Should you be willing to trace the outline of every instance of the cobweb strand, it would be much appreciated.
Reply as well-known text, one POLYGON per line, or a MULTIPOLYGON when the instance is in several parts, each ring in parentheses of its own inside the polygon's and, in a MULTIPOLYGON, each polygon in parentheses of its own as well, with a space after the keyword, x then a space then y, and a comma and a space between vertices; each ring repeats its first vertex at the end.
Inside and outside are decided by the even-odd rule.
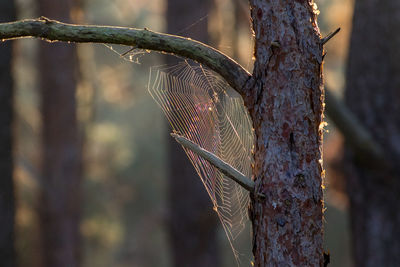
MULTIPOLYGON (((254 135, 251 120, 240 96, 221 78, 213 72, 199 65, 192 65, 185 61, 174 66, 161 66, 151 68, 148 90, 153 98, 161 108, 165 114, 174 131, 213 153, 247 176, 251 177, 252 151, 254 140, 254 135)), ((247 211, 249 203, 249 193, 238 184, 226 176, 205 160, 189 150, 185 149, 186 153, 203 183, 225 230, 235 256, 238 261, 240 257, 235 244, 236 239, 243 230, 248 219, 247 211)))

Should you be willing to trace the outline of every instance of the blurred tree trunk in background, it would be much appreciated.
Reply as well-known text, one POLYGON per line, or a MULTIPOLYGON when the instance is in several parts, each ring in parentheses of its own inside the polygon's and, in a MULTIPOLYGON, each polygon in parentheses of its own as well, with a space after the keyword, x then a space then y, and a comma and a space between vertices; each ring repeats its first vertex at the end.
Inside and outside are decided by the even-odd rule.
MULTIPOLYGON (((45 266, 52 267, 75 267, 80 265, 80 235, 79 230, 81 199, 81 150, 78 131, 75 96, 77 83, 77 57, 75 44, 49 43, 41 42, 39 49, 39 83, 41 91, 42 131, 42 141, 43 151, 42 166, 43 178, 41 186, 41 198, 39 204, 40 222, 45 266)), ((69 22, 73 4, 72 0, 53 1, 49 0, 39 0, 39 14, 54 19, 69 22)))
MULTIPOLYGON (((11 72, 12 70, 12 50, 13 42, 0 43, 0 109, 0 174, 1 172, 0 181, 0 262, 2 267, 8 267, 15 266, 14 233, 14 224, 15 208, 14 195, 13 172, 12 145, 13 97, 13 81, 11 72)), ((16 20, 14 1, 0 1, 0 22, 6 22, 16 20)))
MULTIPOLYGON (((212 210, 212 203, 203 185, 186 155, 181 147, 169 135, 170 128, 168 128, 167 155, 168 160, 167 164, 168 168, 169 226, 169 234, 172 254, 173 266, 182 267, 189 266, 193 267, 210 266, 220 266, 220 259, 217 234, 219 223, 217 216, 212 210)), ((209 42, 208 29, 208 16, 211 4, 211 0, 197 0, 193 1, 179 0, 167 0, 167 33, 183 35, 205 43, 209 42)), ((172 65, 177 63, 177 59, 170 57, 167 62, 172 65)))
POLYGON ((348 60, 346 100, 349 107, 369 130, 376 140, 384 148, 391 170, 371 170, 359 163, 358 158, 363 155, 356 155, 349 148, 346 152, 346 160, 349 167, 348 172, 347 185, 350 202, 352 237, 356 266, 400 266, 400 174, 399 170, 400 154, 400 11, 400 2, 396 0, 377 1, 373 0, 356 0, 355 5, 353 23, 353 29, 348 60))

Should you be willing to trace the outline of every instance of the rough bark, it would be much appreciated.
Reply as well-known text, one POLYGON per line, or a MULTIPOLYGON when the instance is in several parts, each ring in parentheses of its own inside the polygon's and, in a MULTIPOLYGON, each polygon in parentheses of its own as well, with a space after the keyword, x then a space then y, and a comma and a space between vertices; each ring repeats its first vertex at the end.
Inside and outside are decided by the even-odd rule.
MULTIPOLYGON (((1 58, 0 63, 0 142, 0 171, 1 175, 0 180, 0 258, 1 266, 8 267, 15 266, 14 233, 14 224, 15 208, 14 195, 13 172, 12 145, 13 140, 12 135, 13 105, 13 81, 11 72, 12 70, 12 43, 0 44, 0 54, 1 58)), ((2 1, 0 4, 0 22, 10 21, 15 19, 15 10, 14 1, 2 1)))
MULTIPOLYGON (((250 75, 244 68, 227 56, 216 50, 208 46, 194 40, 177 36, 153 32, 146 29, 141 30, 137 29, 124 27, 92 26, 73 25, 43 18, 26 20, 7 23, 0 23, 0 37, 3 41, 15 38, 33 37, 40 38, 50 41, 59 41, 85 43, 90 42, 129 45, 138 48, 160 51, 188 58, 205 65, 219 74, 231 85, 233 89, 243 96, 245 93, 245 84, 249 81, 250 75)), ((363 154, 364 159, 369 157, 377 160, 373 164, 375 168, 379 168, 383 167, 381 163, 384 159, 381 154, 381 150, 377 143, 370 137, 369 133, 361 133, 363 128, 356 118, 346 110, 340 100, 333 97, 333 94, 326 94, 326 105, 332 104, 336 107, 329 108, 325 111, 346 138, 353 141, 348 143, 360 154, 363 154)), ((324 91, 329 91, 327 87, 324 91)), ((371 160, 367 163, 370 164, 371 160)))
POLYGON ((400 56, 399 50, 400 44, 400 2, 395 0, 376 1, 372 0, 357 0, 355 4, 352 32, 347 71, 347 88, 345 96, 348 105, 362 123, 370 132, 376 141, 383 149, 389 166, 386 170, 374 171, 362 164, 359 155, 347 147, 346 160, 348 168, 347 187, 350 203, 353 250, 356 266, 400 266, 400 215, 398 211, 400 207, 400 173, 398 169, 400 158, 400 56))
MULTIPOLYGON (((41 42, 39 48, 39 83, 41 91, 42 133, 42 146, 43 146, 41 196, 39 207, 41 234, 44 256, 44 266, 75 267, 80 265, 80 244, 79 223, 81 200, 80 194, 81 174, 81 155, 76 114, 76 103, 75 96, 77 79, 76 74, 77 66, 76 45, 52 44, 41 42)), ((72 5, 72 1, 67 0, 54 2, 50 0, 39 0, 39 10, 42 14, 69 21, 69 16, 72 5)))
POLYGON ((255 37, 255 50, 254 55, 256 59, 252 78, 247 85, 247 94, 245 101, 253 121, 256 137, 254 157, 255 161, 253 172, 257 192, 264 194, 266 199, 253 198, 251 212, 252 214, 255 266, 323 266, 322 231, 323 202, 321 185, 323 172, 321 164, 322 118, 323 105, 322 68, 322 47, 314 9, 311 1, 277 1, 250 0, 251 12, 255 37))
POLYGON ((159 34, 144 30, 120 29, 90 26, 75 26, 46 21, 24 21, 2 26, 4 38, 19 36, 38 36, 53 40, 84 42, 92 41, 131 44, 136 44, 138 48, 144 48, 170 52, 200 61, 219 73, 239 92, 243 95, 254 124, 256 139, 254 151, 255 162, 253 170, 257 193, 265 194, 265 198, 253 198, 250 210, 253 223, 255 266, 323 266, 322 239, 322 175, 321 156, 323 95, 321 71, 322 57, 322 46, 312 1, 277 1, 250 0, 250 4, 255 34, 255 63, 253 77, 249 77, 246 71, 229 58, 216 51, 201 44, 186 39, 159 34), (118 31, 121 35, 110 36, 118 31), (189 43, 193 45, 191 49, 187 47, 189 43), (21 32, 15 32, 16 27, 21 32))
MULTIPOLYGON (((217 236, 218 224, 218 220, 211 208, 211 202, 207 193, 190 162, 181 147, 171 138, 167 138, 168 168, 168 177, 169 221, 169 232, 173 261, 173 266, 220 266, 219 254, 217 236)), ((204 43, 208 43, 208 19, 203 17, 209 13, 210 5, 210 1, 198 0, 193 1, 177 0, 168 0, 166 17, 167 21, 167 31, 172 34, 181 34, 204 43)), ((174 58, 168 58, 168 64, 176 64, 177 60, 174 58)), ((168 127, 168 136, 170 131, 168 127)))

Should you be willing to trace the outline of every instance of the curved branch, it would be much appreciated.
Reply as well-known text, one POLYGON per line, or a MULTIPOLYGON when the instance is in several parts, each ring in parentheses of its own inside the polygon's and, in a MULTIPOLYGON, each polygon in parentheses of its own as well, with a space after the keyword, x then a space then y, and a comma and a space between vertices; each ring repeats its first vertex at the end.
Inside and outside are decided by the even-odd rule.
POLYGON ((24 20, 8 23, 0 23, 0 39, 4 41, 10 39, 26 37, 32 37, 41 38, 48 41, 56 41, 86 43, 101 43, 118 44, 130 46, 141 49, 145 49, 164 52, 185 57, 196 61, 205 65, 222 76, 239 94, 243 95, 245 82, 252 76, 242 66, 229 57, 215 49, 200 42, 182 37, 154 32, 147 29, 139 29, 123 27, 99 26, 76 25, 63 23, 43 17, 39 17, 41 18, 24 20))
POLYGON ((345 105, 342 101, 335 96, 327 87, 325 91, 326 112, 329 117, 344 136, 346 141, 351 145, 362 164, 370 168, 388 168, 388 164, 385 158, 384 150, 374 139, 369 132, 355 116, 345 105))
POLYGON ((212 165, 218 169, 218 170, 229 178, 233 180, 244 188, 249 192, 254 193, 255 186, 254 181, 247 177, 243 174, 221 159, 212 153, 202 148, 190 140, 186 138, 175 133, 171 133, 171 136, 180 144, 185 148, 186 148, 208 161, 212 165))
MULTIPOLYGON (((215 49, 200 42, 186 38, 167 34, 157 33, 146 29, 139 29, 123 27, 99 26, 73 25, 51 20, 44 17, 39 17, 41 18, 24 20, 8 23, 0 23, 0 39, 4 41, 17 38, 32 37, 40 38, 49 41, 77 42, 78 43, 104 43, 126 45, 141 49, 146 49, 168 53, 188 58, 205 65, 222 76, 230 85, 234 89, 245 98, 245 84, 251 76, 242 66, 229 57, 215 49)), ((337 126, 358 154, 375 162, 375 165, 385 165, 384 154, 382 149, 373 139, 369 133, 358 121, 347 108, 326 89, 327 114, 337 126)), ((370 160, 364 164, 371 164, 370 160)))

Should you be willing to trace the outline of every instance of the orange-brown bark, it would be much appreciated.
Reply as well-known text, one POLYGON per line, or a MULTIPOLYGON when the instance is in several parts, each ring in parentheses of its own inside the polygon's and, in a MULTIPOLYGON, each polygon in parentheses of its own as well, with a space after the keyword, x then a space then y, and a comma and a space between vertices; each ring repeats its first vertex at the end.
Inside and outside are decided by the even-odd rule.
POLYGON ((315 11, 311 1, 276 1, 250 0, 255 38, 255 64, 252 78, 248 83, 245 101, 252 117, 256 136, 253 173, 256 185, 256 192, 264 194, 266 199, 254 198, 251 209, 253 228, 253 251, 255 258, 255 266, 321 266, 323 262, 322 237, 322 219, 323 213, 321 149, 322 135, 321 123, 323 118, 322 49, 315 11))
MULTIPOLYGON (((212 50, 207 48, 207 55, 194 56, 194 52, 186 47, 182 50, 170 42, 167 51, 201 61, 224 77, 243 96, 253 121, 256 137, 254 152, 255 162, 253 170, 257 193, 264 194, 265 198, 253 198, 250 211, 253 223, 255 266, 323 266, 322 239, 322 216, 323 212, 321 151, 322 133, 321 123, 323 118, 322 55, 323 50, 316 21, 316 11, 311 0, 279 1, 251 0, 250 3, 255 35, 255 64, 252 78, 239 65, 222 55, 213 63, 208 56, 212 50), (233 65, 234 72, 228 71, 233 65)), ((33 35, 54 40, 70 40, 80 42, 88 42, 88 32, 82 36, 79 32, 79 27, 62 25, 62 29, 54 28, 54 32, 61 36, 38 34, 33 31, 33 35), (72 32, 73 36, 64 33, 65 28, 72 32)), ((152 40, 137 47, 159 50, 165 49, 162 44, 152 40)), ((48 27, 37 22, 20 22, 20 23, 39 27, 48 27)), ((206 47, 194 42, 190 42, 195 47, 206 47)), ((32 35, 32 31, 26 31, 22 36, 32 35)), ((104 34, 100 34, 101 38, 95 40, 104 42, 104 34)), ((186 40, 178 44, 189 44, 186 40)), ((16 36, 14 33, 5 37, 16 36)), ((57 26, 55 22, 48 23, 57 26)), ((153 37, 160 36, 151 33, 153 37)))

